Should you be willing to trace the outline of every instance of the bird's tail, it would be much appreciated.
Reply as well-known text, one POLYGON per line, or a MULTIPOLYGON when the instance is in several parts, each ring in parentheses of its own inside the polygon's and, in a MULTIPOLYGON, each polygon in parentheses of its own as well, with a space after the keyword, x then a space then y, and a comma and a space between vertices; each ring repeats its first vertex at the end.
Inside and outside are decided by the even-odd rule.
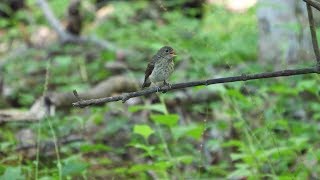
POLYGON ((144 81, 143 86, 142 84, 142 88, 149 87, 151 83, 149 79, 150 78, 146 78, 144 81))

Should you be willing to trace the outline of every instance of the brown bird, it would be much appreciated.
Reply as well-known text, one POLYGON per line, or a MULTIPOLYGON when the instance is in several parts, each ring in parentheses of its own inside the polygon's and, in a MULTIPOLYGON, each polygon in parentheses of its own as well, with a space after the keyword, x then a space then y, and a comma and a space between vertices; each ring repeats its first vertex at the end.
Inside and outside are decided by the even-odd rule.
POLYGON ((149 87, 151 84, 156 85, 163 82, 163 85, 168 85, 170 84, 166 82, 169 77, 173 71, 174 69, 174 64, 173 60, 176 55, 172 47, 168 46, 164 46, 158 51, 156 55, 154 55, 149 63, 145 72, 145 77, 144 82, 142 86, 142 88, 147 87, 149 87))

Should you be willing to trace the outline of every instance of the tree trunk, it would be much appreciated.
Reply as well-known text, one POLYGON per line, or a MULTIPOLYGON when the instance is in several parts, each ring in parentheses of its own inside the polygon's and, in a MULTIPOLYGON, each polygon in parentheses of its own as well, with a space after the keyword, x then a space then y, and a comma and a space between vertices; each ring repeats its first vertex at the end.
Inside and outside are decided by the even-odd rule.
POLYGON ((280 69, 284 66, 291 65, 294 63, 302 62, 308 60, 314 60, 314 54, 312 48, 311 38, 306 8, 306 6, 304 2, 300 0, 258 0, 258 8, 257 12, 259 28, 259 59, 262 64, 273 64, 275 69, 280 69))

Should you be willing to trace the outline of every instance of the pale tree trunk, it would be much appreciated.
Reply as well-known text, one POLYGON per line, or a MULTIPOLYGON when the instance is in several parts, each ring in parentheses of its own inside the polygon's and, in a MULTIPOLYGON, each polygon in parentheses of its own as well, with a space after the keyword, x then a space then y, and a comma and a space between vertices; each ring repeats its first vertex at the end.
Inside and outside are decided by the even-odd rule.
POLYGON ((259 59, 262 64, 272 64, 275 69, 280 69, 285 66, 305 61, 310 61, 314 59, 312 48, 311 38, 305 3, 301 0, 258 0, 258 8, 257 12, 259 28, 259 59))

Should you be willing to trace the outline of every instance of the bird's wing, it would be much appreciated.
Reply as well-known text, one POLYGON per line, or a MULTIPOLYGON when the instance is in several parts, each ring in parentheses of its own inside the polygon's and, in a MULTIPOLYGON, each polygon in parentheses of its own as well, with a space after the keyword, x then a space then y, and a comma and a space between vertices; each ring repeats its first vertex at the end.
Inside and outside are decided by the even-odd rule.
POLYGON ((152 72, 154 68, 154 63, 150 62, 147 67, 146 71, 145 72, 145 77, 144 82, 142 87, 148 87, 150 84, 150 82, 148 82, 148 79, 152 72))
POLYGON ((144 82, 142 86, 142 87, 146 87, 150 86, 150 81, 149 83, 148 79, 152 72, 153 71, 157 56, 156 58, 156 54, 149 63, 145 72, 145 77, 144 82))

